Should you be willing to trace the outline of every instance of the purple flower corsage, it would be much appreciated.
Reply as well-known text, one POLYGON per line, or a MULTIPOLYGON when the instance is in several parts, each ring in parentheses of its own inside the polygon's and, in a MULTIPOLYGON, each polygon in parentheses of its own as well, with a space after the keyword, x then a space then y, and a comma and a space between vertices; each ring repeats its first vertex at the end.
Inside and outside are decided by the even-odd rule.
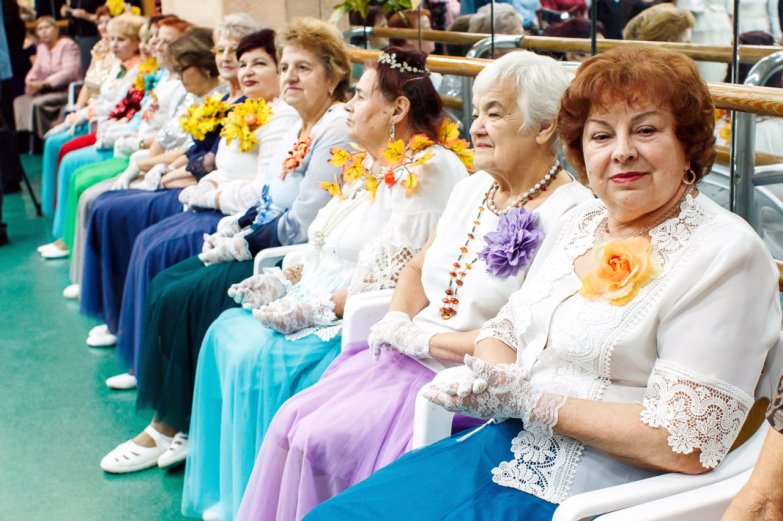
POLYGON ((537 214, 529 213, 522 207, 512 209, 507 213, 500 217, 497 230, 486 234, 484 238, 487 244, 485 248, 479 253, 478 257, 487 264, 489 273, 500 278, 516 275, 520 269, 530 264, 538 247, 542 240, 544 235, 537 225, 537 214))

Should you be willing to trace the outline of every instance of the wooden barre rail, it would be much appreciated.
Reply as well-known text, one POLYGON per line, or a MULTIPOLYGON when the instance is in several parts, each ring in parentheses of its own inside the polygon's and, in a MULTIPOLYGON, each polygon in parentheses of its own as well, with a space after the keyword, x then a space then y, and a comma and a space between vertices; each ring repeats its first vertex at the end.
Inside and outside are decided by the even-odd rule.
MULTIPOLYGON (((783 117, 783 89, 719 83, 711 83, 707 85, 717 108, 742 111, 762 115, 783 117)), ((433 72, 463 76, 475 77, 490 60, 431 55, 427 60, 428 66, 433 72)), ((349 53, 353 62, 361 63, 367 60, 377 60, 380 51, 350 48, 349 53)))
MULTIPOLYGON (((643 42, 646 45, 658 47, 680 52, 696 60, 726 63, 732 63, 732 47, 703 44, 664 42, 643 42)), ((591 40, 583 38, 567 38, 536 36, 524 36, 521 41, 519 47, 524 49, 557 52, 591 52, 591 40)), ((459 44, 474 44, 492 35, 485 33, 464 33, 435 30, 421 30, 422 40, 459 44)), ((747 63, 753 63, 770 54, 783 50, 783 47, 765 46, 740 45, 740 61, 747 63)), ((390 37, 414 40, 418 38, 419 32, 415 29, 408 29, 372 28, 373 36, 390 37)), ((642 44, 642 42, 602 39, 597 41, 598 51, 605 51, 618 46, 642 44)))
MULTIPOLYGON (((754 164, 757 166, 762 166, 783 164, 783 157, 756 151, 754 164)), ((728 164, 730 159, 730 151, 729 147, 721 145, 715 145, 716 155, 716 162, 723 164, 728 164)))

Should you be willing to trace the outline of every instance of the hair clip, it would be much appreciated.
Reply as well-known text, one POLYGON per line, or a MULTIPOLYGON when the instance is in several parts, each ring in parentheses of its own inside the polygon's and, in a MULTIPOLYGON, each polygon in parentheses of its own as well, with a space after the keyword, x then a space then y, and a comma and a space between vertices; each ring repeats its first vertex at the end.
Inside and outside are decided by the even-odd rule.
POLYGON ((403 61, 397 61, 396 54, 391 54, 384 52, 382 52, 378 59, 378 63, 385 64, 394 69, 398 69, 402 72, 416 73, 425 75, 429 74, 428 68, 421 69, 414 67, 403 61))

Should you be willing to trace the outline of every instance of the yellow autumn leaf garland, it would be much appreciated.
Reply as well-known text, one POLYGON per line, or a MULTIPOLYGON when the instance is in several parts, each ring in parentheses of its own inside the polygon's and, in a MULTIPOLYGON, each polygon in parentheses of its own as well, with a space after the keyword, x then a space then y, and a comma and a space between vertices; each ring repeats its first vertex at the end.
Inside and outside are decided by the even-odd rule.
MULTIPOLYGON (((405 172, 400 183, 405 190, 406 196, 410 196, 418 189, 419 183, 418 177, 413 169, 424 164, 434 157, 432 151, 419 154, 437 143, 424 134, 416 134, 411 137, 407 144, 401 139, 388 142, 382 153, 384 163, 390 167, 381 178, 374 177, 363 164, 367 153, 356 143, 350 144, 354 151, 336 147, 332 148, 329 163, 342 168, 343 178, 347 183, 363 178, 366 189, 375 197, 379 184, 383 181, 388 187, 398 182, 394 171, 401 168, 405 172)), ((438 144, 454 152, 468 169, 472 169, 473 151, 466 140, 460 139, 457 123, 446 117, 438 131, 438 144)), ((322 182, 320 186, 334 196, 342 197, 339 181, 336 177, 333 183, 322 182)))
POLYGON ((225 117, 230 105, 217 96, 206 97, 202 104, 195 104, 189 107, 185 115, 180 118, 180 125, 182 130, 190 134, 195 140, 200 141, 205 139, 206 135, 216 129, 222 122, 225 117))
POLYGON ((272 116, 272 110, 268 103, 262 99, 256 100, 252 99, 248 99, 235 107, 226 115, 223 126, 220 136, 226 139, 226 143, 230 145, 233 140, 238 140, 240 152, 250 152, 257 143, 257 139, 254 133, 260 127, 268 123, 272 116))
MULTIPOLYGON (((372 183, 373 178, 363 163, 367 154, 357 143, 349 143, 349 146, 355 150, 351 151, 343 148, 335 147, 330 149, 331 156, 328 162, 334 166, 342 167, 342 177, 347 182, 357 181, 363 177, 365 178, 365 187, 371 194, 374 199, 378 183, 372 183)), ((343 195, 339 179, 335 175, 333 183, 323 182, 320 183, 320 187, 325 190, 334 197, 336 196, 342 199, 343 195)))

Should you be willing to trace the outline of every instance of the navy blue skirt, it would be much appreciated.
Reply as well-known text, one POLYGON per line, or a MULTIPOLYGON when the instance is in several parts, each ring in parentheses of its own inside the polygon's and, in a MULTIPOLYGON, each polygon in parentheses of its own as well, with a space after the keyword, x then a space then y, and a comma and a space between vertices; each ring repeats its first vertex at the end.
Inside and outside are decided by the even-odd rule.
POLYGON ((164 219, 143 231, 136 240, 131 254, 121 303, 118 332, 117 349, 118 360, 126 368, 139 368, 138 360, 142 338, 144 314, 148 289, 153 278, 163 270, 199 253, 202 249, 204 233, 214 233, 223 213, 214 210, 179 213, 164 219))
POLYGON ((135 240, 146 228, 172 215, 182 212, 182 204, 178 201, 179 190, 165 190, 153 192, 133 189, 105 192, 98 197, 92 206, 88 221, 84 265, 84 273, 81 291, 81 312, 106 324, 114 334, 118 331, 120 308, 129 261, 135 240))
POLYGON ((461 433, 433 445, 408 453, 395 462, 381 469, 365 480, 318 506, 305 517, 305 521, 350 520, 394 521, 413 518, 418 521, 518 520, 533 521, 550 521, 557 505, 518 490, 493 483, 491 470, 502 462, 512 460, 511 441, 523 428, 519 420, 510 420, 500 424, 490 425, 461 441, 466 433, 461 433))

